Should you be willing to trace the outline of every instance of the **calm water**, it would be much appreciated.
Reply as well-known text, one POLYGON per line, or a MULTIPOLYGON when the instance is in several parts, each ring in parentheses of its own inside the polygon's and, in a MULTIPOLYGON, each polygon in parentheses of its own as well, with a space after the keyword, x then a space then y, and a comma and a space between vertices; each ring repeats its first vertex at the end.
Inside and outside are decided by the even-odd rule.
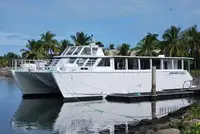
POLYGON ((0 77, 0 133, 5 134, 20 134, 24 133, 43 134, 53 133, 68 134, 80 134, 97 133, 99 130, 108 128, 113 132, 113 124, 116 124, 132 122, 145 118, 152 118, 152 116, 157 116, 159 117, 165 115, 169 112, 180 108, 186 106, 195 101, 195 100, 191 98, 185 99, 180 99, 164 101, 154 102, 133 103, 129 104, 121 103, 111 103, 104 101, 87 102, 69 103, 62 103, 62 101, 58 99, 41 99, 23 100, 21 97, 22 95, 19 88, 15 83, 13 79, 0 77), (156 112, 151 112, 153 107, 155 111, 156 112))

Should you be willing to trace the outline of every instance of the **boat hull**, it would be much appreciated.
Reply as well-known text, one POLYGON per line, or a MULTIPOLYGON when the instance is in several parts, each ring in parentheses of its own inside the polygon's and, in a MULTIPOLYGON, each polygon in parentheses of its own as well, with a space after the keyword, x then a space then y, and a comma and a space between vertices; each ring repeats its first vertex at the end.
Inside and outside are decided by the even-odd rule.
MULTIPOLYGON (((120 71, 122 72, 65 72, 52 72, 54 78, 64 98, 73 97, 87 97, 107 94, 116 93, 131 93, 146 92, 150 92, 151 90, 151 71, 145 71, 125 72, 120 71)), ((190 88, 190 81, 193 79, 189 73, 185 70, 173 71, 163 71, 157 70, 156 73, 156 91, 160 91, 168 89, 175 89, 190 88)))
MULTIPOLYGON (((34 74, 34 72, 17 71, 15 71, 13 70, 12 72, 15 80, 18 85, 20 88, 24 98, 27 97, 39 97, 44 95, 49 96, 55 95, 57 96, 61 95, 60 90, 58 88, 52 87, 48 85, 39 79, 38 80, 39 73, 38 76, 34 74)), ((41 73, 41 75, 44 79, 45 77, 44 73, 41 73)))

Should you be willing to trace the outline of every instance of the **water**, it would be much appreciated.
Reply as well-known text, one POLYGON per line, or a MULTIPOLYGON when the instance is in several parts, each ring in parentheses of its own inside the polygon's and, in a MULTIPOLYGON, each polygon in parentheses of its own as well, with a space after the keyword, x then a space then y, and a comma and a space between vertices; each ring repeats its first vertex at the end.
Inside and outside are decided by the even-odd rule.
POLYGON ((120 103, 111 103, 104 101, 86 102, 68 103, 64 103, 59 99, 27 99, 23 100, 21 97, 22 95, 18 87, 12 78, 6 78, 0 77, 0 133, 4 134, 21 134, 25 133, 42 134, 58 133, 63 134, 81 134, 96 133, 100 130, 108 128, 113 132, 113 125, 122 123, 135 122, 142 119, 147 118, 151 118, 155 116, 160 117, 167 114, 168 112, 176 110, 182 107, 186 106, 195 101, 193 98, 171 100, 155 102, 131 103, 132 104, 120 103))

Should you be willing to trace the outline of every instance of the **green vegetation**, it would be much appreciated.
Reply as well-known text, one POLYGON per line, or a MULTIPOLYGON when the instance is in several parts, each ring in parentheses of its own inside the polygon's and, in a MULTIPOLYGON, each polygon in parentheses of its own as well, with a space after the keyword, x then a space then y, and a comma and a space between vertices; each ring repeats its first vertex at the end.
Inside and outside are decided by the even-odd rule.
MULTIPOLYGON (((189 119, 188 117, 186 118, 187 120, 200 119, 200 111, 199 113, 200 109, 200 104, 198 103, 194 103, 196 104, 191 104, 193 105, 189 108, 188 113, 191 113, 187 116, 189 116, 189 119)), ((186 134, 200 134, 200 121, 199 123, 200 120, 196 120, 198 121, 193 125, 184 131, 185 133, 186 134)), ((186 126, 185 124, 185 128, 188 128, 186 126)))
POLYGON ((185 134, 199 134, 200 132, 200 121, 199 123, 200 116, 200 112, 199 114, 200 108, 200 103, 197 103, 197 102, 193 104, 186 110, 186 113, 182 115, 182 118, 179 117, 179 118, 171 120, 169 126, 172 128, 176 128, 180 130, 185 134))
POLYGON ((198 103, 194 103, 196 104, 193 104, 189 110, 190 115, 192 119, 195 118, 196 119, 200 119, 200 111, 199 113, 200 109, 200 104, 198 103))
POLYGON ((19 59, 20 57, 20 56, 15 54, 15 53, 10 52, 6 54, 3 55, 5 56, 0 57, 0 67, 12 66, 11 65, 12 63, 10 62, 14 59, 19 59))
MULTIPOLYGON (((184 30, 176 26, 172 26, 165 31, 164 32, 160 41, 158 38, 158 34, 153 33, 149 33, 143 38, 137 44, 134 48, 131 48, 129 44, 125 43, 119 44, 117 48, 114 44, 110 44, 109 48, 103 48, 106 55, 110 55, 109 51, 112 50, 112 54, 117 55, 121 55, 125 56, 134 54, 138 56, 156 56, 160 54, 163 54, 167 56, 177 56, 175 57, 183 56, 187 56, 192 57, 196 60, 194 60, 192 68, 196 69, 200 69, 200 33, 197 29, 196 24, 184 30)), ((21 50, 22 54, 21 56, 17 56, 17 58, 38 59, 52 58, 54 55, 58 55, 68 46, 77 45, 75 46, 88 45, 92 40, 92 35, 85 34, 84 32, 78 32, 74 35, 71 35, 72 43, 67 39, 60 41, 56 40, 56 35, 51 32, 52 31, 48 31, 40 35, 41 39, 37 40, 32 39, 27 41, 26 48, 21 50)), ((7 59, 5 54, 3 57, 0 57, 0 67, 4 66, 8 66, 8 62, 11 58, 7 59)), ((102 42, 99 41, 95 43, 100 46, 104 46, 102 42)))
POLYGON ((200 134, 200 122, 197 122, 196 124, 192 126, 189 130, 186 130, 184 134, 200 134))

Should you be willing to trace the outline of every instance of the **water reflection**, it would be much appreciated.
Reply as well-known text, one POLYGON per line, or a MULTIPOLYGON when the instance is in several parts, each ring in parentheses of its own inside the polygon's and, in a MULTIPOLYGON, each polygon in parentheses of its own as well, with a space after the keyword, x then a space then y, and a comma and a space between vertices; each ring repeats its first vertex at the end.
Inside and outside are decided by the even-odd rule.
POLYGON ((15 80, 11 77, 1 77, 0 75, 0 83, 1 87, 3 85, 5 85, 7 89, 12 89, 17 87, 15 80))
POLYGON ((26 99, 22 100, 11 122, 11 126, 16 129, 17 128, 23 128, 25 131, 37 129, 35 130, 53 130, 53 125, 58 116, 58 115, 63 104, 61 100, 57 99, 31 99, 29 100, 26 99))
POLYGON ((22 128, 28 131, 34 129, 39 130, 43 130, 48 129, 54 132, 62 133, 66 134, 89 133, 95 133, 102 129, 110 129, 113 133, 113 125, 116 124, 131 122, 139 120, 145 118, 160 117, 167 114, 172 111, 176 110, 191 103, 188 99, 180 99, 163 101, 153 102, 134 103, 130 104, 120 103, 111 103, 104 101, 106 100, 100 101, 89 102, 67 103, 63 103, 59 100, 45 99, 41 100, 22 100, 21 103, 12 120, 12 127, 16 129, 18 128, 22 128))

